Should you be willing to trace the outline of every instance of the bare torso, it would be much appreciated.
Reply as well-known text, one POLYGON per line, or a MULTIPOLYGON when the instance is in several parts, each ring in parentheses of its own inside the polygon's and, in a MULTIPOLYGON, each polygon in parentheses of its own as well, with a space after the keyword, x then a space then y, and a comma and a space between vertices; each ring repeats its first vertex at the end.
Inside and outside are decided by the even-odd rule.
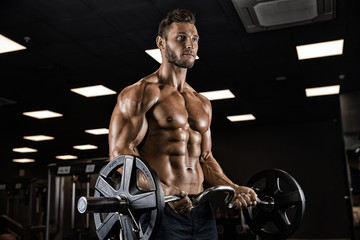
POLYGON ((172 86, 151 81, 153 83, 145 83, 145 90, 144 94, 152 95, 158 99, 151 109, 147 113, 148 128, 145 136, 138 148, 140 155, 149 162, 158 174, 162 182, 169 186, 175 186, 191 194, 200 193, 203 189, 204 176, 199 161, 201 153, 202 134, 208 130, 210 123, 209 115, 206 110, 206 100, 197 93, 189 86, 185 86, 181 92, 180 92, 172 86))

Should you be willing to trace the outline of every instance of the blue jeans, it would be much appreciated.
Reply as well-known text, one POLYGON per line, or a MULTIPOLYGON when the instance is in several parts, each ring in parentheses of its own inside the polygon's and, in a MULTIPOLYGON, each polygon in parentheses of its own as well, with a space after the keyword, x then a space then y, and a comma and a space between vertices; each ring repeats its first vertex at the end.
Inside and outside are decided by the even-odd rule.
POLYGON ((155 235, 154 239, 159 240, 217 240, 218 236, 215 219, 212 208, 208 200, 207 201, 192 209, 190 213, 185 216, 176 214, 167 203, 165 206, 164 213, 162 220, 161 226, 159 230, 155 235))

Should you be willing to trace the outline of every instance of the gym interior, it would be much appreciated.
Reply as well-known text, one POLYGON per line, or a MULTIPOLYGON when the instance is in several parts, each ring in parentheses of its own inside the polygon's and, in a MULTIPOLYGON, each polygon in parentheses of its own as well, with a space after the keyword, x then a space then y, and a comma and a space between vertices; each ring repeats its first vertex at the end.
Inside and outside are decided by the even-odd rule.
MULTIPOLYGON (((20 1, 2 0, 0 4, 0 52, 1 79, 0 96, 1 128, 0 161, 0 239, 34 240, 65 239, 100 239, 94 213, 81 214, 76 207, 81 196, 95 196, 100 171, 109 163, 108 131, 111 114, 121 90, 155 71, 161 63, 149 54, 158 51, 155 42, 159 22, 171 10, 184 7, 195 13, 197 19, 196 26, 200 36, 198 57, 193 68, 188 70, 187 81, 196 91, 205 95, 220 90, 231 96, 212 99, 212 152, 226 174, 231 180, 245 186, 255 174, 267 169, 280 169, 293 177, 301 188, 303 209, 298 218, 299 222, 286 239, 328 239, 335 240, 360 239, 360 62, 357 54, 360 54, 360 27, 359 2, 355 0, 340 1, 332 0, 245 0, 184 0, 112 0, 100 1, 86 0, 20 1), (96 86, 106 91, 103 95, 85 96, 78 89, 96 86), (51 117, 33 116, 39 110, 53 113, 51 117), (231 116, 251 116, 244 121, 234 121, 231 116), (11 40, 11 46, 19 49, 5 50, 5 40, 11 40), (325 89, 335 91, 316 95, 316 91, 325 89), (324 53, 324 45, 330 46, 331 53, 324 53), (300 51, 306 47, 310 47, 308 54, 300 51)), ((253 232, 243 210, 238 211, 224 207, 224 193, 215 193, 210 198, 216 218, 219 239, 271 239, 253 232)), ((273 226, 276 233, 285 230, 273 226)))

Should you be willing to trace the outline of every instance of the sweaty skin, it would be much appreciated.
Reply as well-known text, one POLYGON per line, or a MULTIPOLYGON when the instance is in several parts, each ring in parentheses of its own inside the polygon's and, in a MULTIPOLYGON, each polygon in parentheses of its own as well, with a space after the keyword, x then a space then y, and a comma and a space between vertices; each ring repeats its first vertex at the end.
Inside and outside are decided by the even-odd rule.
POLYGON ((168 29, 166 38, 158 36, 156 40, 162 54, 163 62, 157 71, 134 84, 127 87, 120 93, 110 121, 109 134, 110 159, 122 154, 140 155, 154 168, 160 178, 165 195, 178 195, 184 198, 178 201, 169 204, 177 213, 182 214, 189 212, 191 208, 191 202, 186 194, 197 194, 203 191, 203 182, 211 186, 220 185, 228 185, 234 187, 236 191, 235 199, 238 207, 244 206, 255 205, 256 195, 250 188, 238 186, 228 179, 217 162, 212 155, 211 148, 211 135, 210 128, 212 111, 210 101, 198 93, 189 85, 185 81, 187 68, 193 67, 197 53, 199 37, 195 25, 188 23, 172 23, 168 29))

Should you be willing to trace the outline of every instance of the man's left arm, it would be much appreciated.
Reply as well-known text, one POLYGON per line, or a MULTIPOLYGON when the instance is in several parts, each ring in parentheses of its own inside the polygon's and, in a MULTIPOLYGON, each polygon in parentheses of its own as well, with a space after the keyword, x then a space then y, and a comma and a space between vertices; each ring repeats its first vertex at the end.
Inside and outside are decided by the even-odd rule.
POLYGON ((256 205, 256 199, 257 195, 251 188, 244 186, 240 186, 234 183, 226 176, 218 162, 214 158, 211 151, 211 134, 209 128, 208 131, 203 135, 202 144, 202 154, 200 158, 200 163, 203 171, 205 183, 210 186, 225 185, 233 187, 235 190, 234 202, 236 202, 237 208, 246 207, 256 205))
MULTIPOLYGON (((208 129, 202 136, 201 151, 200 162, 204 175, 205 183, 211 186, 223 185, 232 186, 235 190, 234 202, 236 202, 237 208, 245 207, 253 205, 256 205, 256 198, 257 196, 253 189, 249 188, 245 186, 240 186, 234 183, 227 177, 218 163, 213 156, 211 151, 212 147, 211 134, 210 125, 208 129)), ((208 114, 210 122, 212 117, 212 109, 210 101, 201 95, 200 98, 203 103, 204 108, 208 114)))

